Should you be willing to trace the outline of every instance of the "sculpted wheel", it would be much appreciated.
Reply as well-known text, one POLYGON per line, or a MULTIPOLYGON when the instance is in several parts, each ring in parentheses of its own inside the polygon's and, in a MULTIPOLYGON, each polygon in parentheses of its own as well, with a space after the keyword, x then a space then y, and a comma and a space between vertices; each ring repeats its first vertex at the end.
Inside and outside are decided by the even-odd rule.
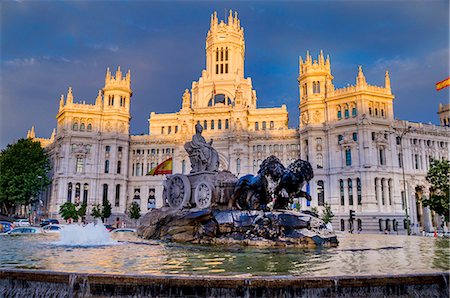
POLYGON ((201 209, 207 208, 211 205, 213 194, 213 187, 210 183, 206 182, 200 182, 195 189, 194 198, 197 208, 203 208, 201 209))
POLYGON ((190 183, 187 177, 179 174, 174 174, 176 175, 171 176, 167 182, 167 201, 170 207, 176 209, 180 209, 188 203, 190 199, 191 193, 191 188, 190 183))

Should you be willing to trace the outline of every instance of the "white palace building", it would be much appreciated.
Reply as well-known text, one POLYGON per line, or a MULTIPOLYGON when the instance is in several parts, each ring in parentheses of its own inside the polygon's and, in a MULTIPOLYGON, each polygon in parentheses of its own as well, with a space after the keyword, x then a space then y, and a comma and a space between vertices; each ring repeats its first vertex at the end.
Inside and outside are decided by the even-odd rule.
POLYGON ((240 176, 249 173, 256 173, 262 161, 271 154, 277 156, 286 166, 298 158, 309 160, 316 174, 307 189, 313 198, 310 203, 302 198, 301 209, 320 208, 328 201, 334 213, 333 224, 337 230, 349 230, 349 210, 355 210, 355 229, 360 227, 364 233, 388 230, 405 233, 406 211, 409 215, 412 233, 431 231, 432 227, 441 224, 441 219, 421 204, 421 200, 429 195, 429 186, 425 178, 431 159, 449 159, 448 143, 450 130, 442 119, 448 122, 449 116, 448 106, 439 107, 442 126, 395 120, 392 94, 389 75, 386 70, 384 87, 368 84, 360 66, 354 85, 339 89, 334 86, 330 60, 320 52, 316 60, 308 53, 299 60, 299 96, 300 124, 298 128, 288 128, 288 114, 286 106, 267 108, 257 108, 257 95, 250 78, 245 76, 244 62, 245 56, 244 31, 236 14, 230 13, 227 21, 219 21, 215 12, 211 17, 209 30, 206 39, 206 69, 202 70, 200 78, 183 92, 180 111, 168 114, 150 113, 148 135, 130 135, 130 107, 132 94, 130 70, 125 75, 119 68, 114 74, 107 70, 104 87, 99 91, 94 104, 75 101, 71 88, 65 97, 61 95, 56 127, 50 139, 36 138, 33 126, 27 137, 39 140, 50 154, 52 166, 52 183, 47 192, 44 208, 50 217, 58 217, 59 206, 67 201, 86 202, 89 207, 108 199, 112 205, 113 217, 124 218, 127 206, 134 200, 140 203, 142 213, 162 206, 162 185, 165 175, 146 175, 150 170, 169 158, 173 158, 173 173, 189 173, 190 163, 183 146, 194 135, 194 125, 199 122, 204 128, 203 137, 214 140, 213 144, 219 153, 220 167, 240 176))

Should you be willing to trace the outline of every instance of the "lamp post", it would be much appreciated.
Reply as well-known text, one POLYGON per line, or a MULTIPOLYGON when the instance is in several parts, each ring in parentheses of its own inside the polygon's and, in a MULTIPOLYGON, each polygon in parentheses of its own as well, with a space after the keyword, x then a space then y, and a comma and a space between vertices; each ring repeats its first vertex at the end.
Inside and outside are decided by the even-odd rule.
POLYGON ((407 229, 407 235, 411 234, 409 218, 408 211, 408 202, 406 190, 405 170, 404 168, 405 164, 404 164, 403 143, 403 137, 410 132, 413 131, 412 127, 410 126, 403 128, 399 128, 392 126, 392 128, 394 131, 393 133, 399 138, 400 142, 401 165, 402 169, 403 187, 404 198, 402 196, 402 200, 404 199, 405 205, 405 210, 407 229))

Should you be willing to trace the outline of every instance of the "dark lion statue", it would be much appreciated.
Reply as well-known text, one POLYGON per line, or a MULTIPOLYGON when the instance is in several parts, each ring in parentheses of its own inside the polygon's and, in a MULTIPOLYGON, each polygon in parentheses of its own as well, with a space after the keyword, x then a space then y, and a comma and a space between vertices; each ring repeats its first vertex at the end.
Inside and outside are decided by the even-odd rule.
POLYGON ((268 203, 272 201, 272 197, 277 186, 285 170, 285 168, 279 159, 274 156, 268 156, 262 163, 256 176, 249 174, 242 177, 239 180, 236 184, 233 195, 229 203, 230 208, 236 207, 239 209, 258 209, 265 210, 268 203))
POLYGON ((313 178, 314 176, 313 170, 311 164, 307 161, 299 159, 290 164, 283 174, 279 183, 274 191, 276 199, 274 205, 274 209, 285 209, 288 205, 291 198, 305 197, 309 202, 311 199, 310 195, 302 190, 303 186, 313 178))
POLYGON ((229 208, 237 207, 239 209, 257 209, 266 210, 268 203, 275 199, 274 205, 274 209, 286 209, 291 199, 297 197, 304 197, 311 201, 311 196, 302 190, 304 185, 314 177, 313 170, 309 162, 299 159, 289 165, 287 169, 282 165, 280 160, 274 156, 268 156, 262 163, 256 176, 250 175, 246 175, 240 178, 235 187, 233 195, 229 203, 229 208))

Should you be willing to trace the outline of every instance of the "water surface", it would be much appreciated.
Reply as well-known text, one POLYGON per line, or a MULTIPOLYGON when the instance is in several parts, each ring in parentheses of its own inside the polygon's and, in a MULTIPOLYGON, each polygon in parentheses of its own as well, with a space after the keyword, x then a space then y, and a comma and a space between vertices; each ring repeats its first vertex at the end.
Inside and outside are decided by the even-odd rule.
POLYGON ((89 247, 57 245, 59 238, 59 234, 44 234, 28 236, 0 236, 0 268, 35 269, 70 272, 92 273, 129 274, 222 275, 245 276, 278 275, 311 276, 399 274, 441 272, 450 270, 450 240, 414 236, 380 235, 354 235, 348 234, 338 235, 339 244, 337 248, 302 249, 263 249, 236 247, 222 247, 199 245, 186 245, 143 240, 131 235, 113 235, 114 239, 120 241, 116 245, 89 247))

